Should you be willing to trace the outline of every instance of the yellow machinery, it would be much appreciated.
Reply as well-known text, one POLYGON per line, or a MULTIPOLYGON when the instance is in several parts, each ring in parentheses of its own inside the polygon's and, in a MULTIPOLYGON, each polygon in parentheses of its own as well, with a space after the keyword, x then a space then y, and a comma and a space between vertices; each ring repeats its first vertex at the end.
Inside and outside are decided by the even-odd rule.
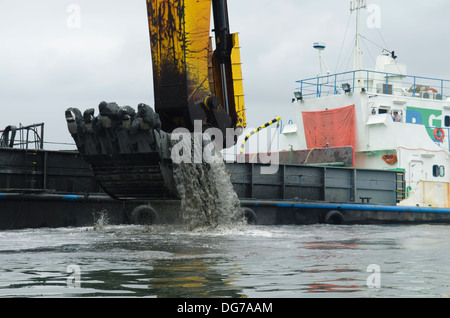
POLYGON ((100 102, 98 115, 94 115, 95 111, 91 108, 82 112, 76 108, 68 108, 65 114, 68 127, 80 153, 91 166, 96 177, 105 192, 116 199, 159 199, 177 196, 173 178, 171 153, 172 147, 170 135, 176 128, 184 128, 193 132, 200 122, 203 130, 213 127, 221 130, 226 146, 235 145, 237 138, 237 134, 227 137, 227 128, 242 132, 246 125, 245 111, 238 35, 230 33, 226 0, 147 0, 147 7, 153 70, 155 104, 153 108, 145 104, 139 104, 136 110, 129 106, 120 106, 115 103, 100 102), (211 14, 214 20, 214 44, 210 35, 211 29, 211 14))
POLYGON ((183 127, 193 130, 193 120, 202 120, 203 124, 221 129, 224 134, 226 128, 246 127, 239 50, 238 34, 230 34, 229 30, 226 0, 148 0, 147 4, 154 75, 155 110, 160 116, 163 130, 169 132, 176 128, 183 127), (210 36, 211 24, 211 6, 213 9, 216 49, 213 53, 210 36))

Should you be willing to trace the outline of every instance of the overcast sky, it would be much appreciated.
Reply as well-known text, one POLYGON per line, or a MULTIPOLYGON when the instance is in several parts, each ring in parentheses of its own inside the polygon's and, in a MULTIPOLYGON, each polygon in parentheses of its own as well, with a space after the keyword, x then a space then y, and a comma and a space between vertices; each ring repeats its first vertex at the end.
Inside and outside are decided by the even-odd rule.
MULTIPOLYGON (((0 0, 0 130, 9 125, 45 123, 46 141, 71 143, 64 116, 67 107, 96 108, 102 100, 135 107, 142 102, 153 106, 153 86, 145 0, 0 0)), ((315 76, 317 72, 317 53, 312 46, 314 42, 324 42, 328 46, 322 55, 331 72, 344 71, 351 67, 351 44, 355 33, 355 15, 350 15, 350 0, 228 0, 231 32, 239 32, 248 123, 255 128, 280 114, 285 122, 294 118, 291 101, 298 80, 315 76)), ((406 63, 408 74, 450 79, 449 57, 450 1, 446 0, 369 0, 368 4, 374 5, 381 11, 379 16, 363 11, 361 21, 361 34, 369 40, 362 45, 365 67, 372 68, 376 57, 382 49, 395 50, 399 63, 406 63)))

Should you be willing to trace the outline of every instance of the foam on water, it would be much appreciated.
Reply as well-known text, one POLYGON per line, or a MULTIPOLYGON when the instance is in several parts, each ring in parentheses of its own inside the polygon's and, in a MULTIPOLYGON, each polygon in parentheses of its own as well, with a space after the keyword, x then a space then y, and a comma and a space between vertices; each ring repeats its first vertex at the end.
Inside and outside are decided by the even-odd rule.
POLYGON ((182 150, 191 149, 190 158, 203 158, 199 164, 192 161, 175 164, 173 168, 174 179, 177 184, 177 189, 182 200, 181 207, 181 218, 190 230, 205 227, 211 227, 215 228, 220 225, 238 224, 244 222, 243 214, 238 197, 230 180, 230 174, 219 151, 212 150, 212 152, 204 151, 208 146, 211 141, 202 141, 190 134, 190 136, 185 136, 178 141, 172 141, 172 145, 179 143, 183 143, 182 150), (208 156, 207 161, 203 156, 208 156))

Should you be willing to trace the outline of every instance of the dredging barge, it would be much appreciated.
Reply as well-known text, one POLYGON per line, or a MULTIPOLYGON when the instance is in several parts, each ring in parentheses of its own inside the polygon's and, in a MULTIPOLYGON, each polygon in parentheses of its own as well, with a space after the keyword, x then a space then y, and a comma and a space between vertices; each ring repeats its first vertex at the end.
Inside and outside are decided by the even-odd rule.
MULTIPOLYGON (((65 114, 69 130, 79 151, 43 151, 43 137, 36 149, 23 148, 14 149, 13 126, 3 131, 0 153, 0 229, 29 227, 80 226, 93 224, 100 214, 107 215, 109 224, 176 222, 179 202, 171 172, 171 144, 167 133, 181 128, 192 134, 200 121, 201 133, 216 128, 217 144, 235 145, 239 135, 246 126, 238 36, 230 33, 226 0, 184 0, 182 4, 175 1, 148 0, 147 5, 153 63, 155 102, 154 109, 144 104, 138 105, 137 111, 128 106, 119 107, 116 103, 100 103, 98 116, 94 116, 94 108, 82 112, 75 108, 68 108, 65 114), (214 52, 209 38, 211 3, 214 19, 216 40, 214 52), (226 135, 230 128, 236 133, 231 136, 226 135)), ((397 132, 401 127, 416 131, 424 116, 436 119, 436 114, 407 105, 411 98, 430 96, 430 92, 420 91, 415 76, 411 96, 403 90, 399 96, 394 94, 397 82, 407 75, 390 73, 390 68, 398 67, 392 53, 392 60, 382 57, 383 70, 372 73, 354 69, 352 85, 334 75, 318 76, 313 84, 306 80, 301 82, 302 89, 294 101, 301 114, 296 127, 287 127, 283 132, 284 142, 292 148, 280 154, 276 172, 269 174, 260 173, 266 165, 247 159, 243 162, 227 164, 233 186, 244 208, 249 222, 259 224, 303 224, 326 223, 349 224, 386 223, 448 223, 450 217, 449 208, 411 204, 401 205, 410 194, 415 198, 421 189, 412 183, 411 173, 401 166, 376 169, 370 164, 381 154, 394 157, 392 148, 361 150, 360 143, 350 139, 334 145, 335 130, 330 129, 320 136, 322 144, 306 145, 307 150, 301 150, 306 132, 301 125, 304 114, 318 106, 323 118, 328 118, 330 105, 341 114, 341 107, 353 102, 350 115, 345 111, 343 117, 352 119, 344 136, 351 137, 361 128, 389 135, 387 128, 397 132), (394 127, 390 120, 391 105, 398 105, 408 121, 394 127), (358 97, 376 100, 390 100, 382 104, 358 103, 358 97), (308 103, 307 87, 312 85, 317 98, 308 103), (332 97, 322 99, 322 89, 332 90, 332 97), (369 160, 361 160, 356 154, 368 155, 369 160), (376 112, 367 121, 368 109, 376 112), (363 120, 355 119, 355 114, 362 115, 363 120)), ((448 150, 440 147, 447 142, 445 128, 434 126, 418 130, 433 130, 435 142, 439 148, 412 155, 425 160, 448 155, 448 150)), ((441 80, 441 93, 433 92, 434 99, 430 104, 442 103, 444 109, 449 109, 443 97, 444 84, 441 80)), ((433 165, 433 175, 445 178, 445 165, 433 165)))
MULTIPOLYGON (((402 207, 395 204, 405 197, 404 171, 371 170, 321 165, 313 161, 323 161, 325 157, 310 156, 311 164, 281 163, 277 173, 269 175, 260 173, 263 163, 227 163, 231 181, 243 207, 247 209, 248 223, 264 225, 329 223, 338 224, 449 223, 450 218, 449 210, 418 207, 402 207)), ((92 226, 100 217, 106 217, 109 224, 123 224, 144 223, 153 224, 178 223, 180 201, 170 196, 165 199, 151 200, 118 200, 107 195, 100 185, 90 166, 77 151, 56 151, 27 148, 28 141, 20 148, 0 147, 0 230, 11 229, 45 227, 92 226)), ((326 149, 328 161, 333 161, 351 149, 326 149)), ((301 162, 307 153, 296 152, 293 160, 301 162)), ((292 160, 290 153, 280 153, 280 160, 292 160)), ((43 145, 39 136, 39 145, 43 145)))

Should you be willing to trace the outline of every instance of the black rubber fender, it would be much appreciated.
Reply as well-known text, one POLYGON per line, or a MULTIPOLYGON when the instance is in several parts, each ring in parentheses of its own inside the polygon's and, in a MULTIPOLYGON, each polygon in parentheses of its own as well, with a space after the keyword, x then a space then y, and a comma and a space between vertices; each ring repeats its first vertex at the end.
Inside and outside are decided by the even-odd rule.
POLYGON ((158 214, 154 208, 149 205, 141 205, 137 207, 131 212, 131 221, 133 224, 146 225, 156 224, 159 218, 158 214))
POLYGON ((247 224, 254 225, 257 223, 257 218, 256 214, 252 209, 247 207, 243 207, 242 209, 244 217, 247 222, 247 224))
POLYGON ((326 224, 336 224, 340 225, 341 224, 345 224, 345 219, 344 215, 340 212, 336 210, 331 210, 325 215, 324 222, 326 224))

